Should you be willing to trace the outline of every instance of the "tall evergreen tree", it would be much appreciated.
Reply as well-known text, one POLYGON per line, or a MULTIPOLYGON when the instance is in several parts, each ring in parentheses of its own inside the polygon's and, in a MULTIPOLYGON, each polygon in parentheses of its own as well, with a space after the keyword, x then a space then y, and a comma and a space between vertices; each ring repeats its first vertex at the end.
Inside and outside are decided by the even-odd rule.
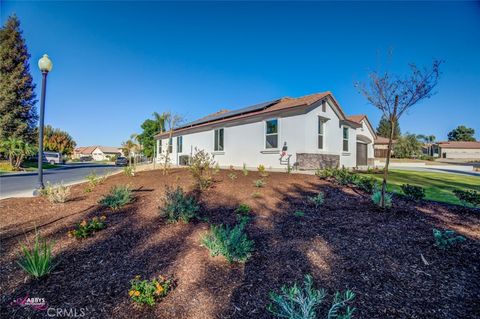
POLYGON ((26 142, 35 142, 35 128, 37 119, 37 115, 35 106, 36 102, 36 96, 34 90, 35 86, 33 83, 29 68, 29 55, 27 49, 20 27, 20 20, 14 15, 8 18, 5 24, 0 30, 0 140, 5 140, 12 137, 18 138, 26 142))
MULTIPOLYGON (((388 138, 390 134, 390 123, 388 119, 384 116, 383 115, 377 127, 376 131, 377 135, 382 137, 386 137, 388 138)), ((397 139, 401 134, 400 128, 397 120, 394 130, 393 139, 397 139)))

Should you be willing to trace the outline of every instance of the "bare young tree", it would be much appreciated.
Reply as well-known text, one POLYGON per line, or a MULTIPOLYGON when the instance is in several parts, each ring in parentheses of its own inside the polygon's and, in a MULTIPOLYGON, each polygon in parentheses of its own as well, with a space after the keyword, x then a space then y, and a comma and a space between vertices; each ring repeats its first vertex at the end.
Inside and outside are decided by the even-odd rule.
POLYGON ((162 155, 162 167, 164 175, 168 174, 168 169, 170 165, 170 155, 173 151, 173 133, 176 127, 182 123, 184 119, 183 115, 176 114, 169 112, 164 112, 162 115, 164 119, 164 127, 166 132, 168 133, 167 146, 162 155))
POLYGON ((388 175, 388 169, 390 161, 395 123, 397 123, 402 115, 420 101, 429 98, 434 94, 433 90, 437 84, 440 74, 440 65, 444 62, 439 60, 434 60, 431 67, 419 69, 415 64, 410 64, 410 74, 403 78, 399 76, 393 75, 388 72, 380 72, 374 71, 369 74, 369 82, 355 84, 359 91, 368 101, 371 104, 380 110, 385 118, 389 120, 391 129, 389 139, 386 162, 384 169, 382 188, 381 207, 385 208, 385 197, 388 175))

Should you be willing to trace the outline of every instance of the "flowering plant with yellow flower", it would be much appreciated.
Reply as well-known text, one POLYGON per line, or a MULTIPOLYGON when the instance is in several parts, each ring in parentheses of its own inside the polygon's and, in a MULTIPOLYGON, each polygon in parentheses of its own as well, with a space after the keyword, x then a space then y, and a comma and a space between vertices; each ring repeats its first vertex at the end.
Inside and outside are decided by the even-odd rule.
POLYGON ((106 220, 106 216, 104 214, 101 218, 95 217, 91 220, 90 221, 84 220, 78 224, 77 225, 75 229, 73 230, 68 231, 68 236, 71 237, 82 238, 86 238, 90 236, 96 231, 103 229, 107 226, 104 222, 106 220))
POLYGON ((163 276, 149 280, 142 280, 140 276, 137 275, 131 282, 131 288, 129 291, 129 295, 132 300, 137 303, 142 304, 154 305, 156 301, 164 297, 168 294, 171 289, 173 284, 172 280, 167 278, 163 276))

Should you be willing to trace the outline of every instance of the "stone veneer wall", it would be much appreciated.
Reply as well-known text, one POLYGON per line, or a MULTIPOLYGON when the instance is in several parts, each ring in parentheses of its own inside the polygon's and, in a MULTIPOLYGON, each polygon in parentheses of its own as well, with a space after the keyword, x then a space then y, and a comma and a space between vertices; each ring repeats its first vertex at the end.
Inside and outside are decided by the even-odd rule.
POLYGON ((304 170, 312 169, 316 169, 320 168, 321 169, 327 168, 339 167, 340 163, 340 155, 323 154, 301 153, 297 153, 296 158, 298 166, 298 169, 306 169, 304 170))

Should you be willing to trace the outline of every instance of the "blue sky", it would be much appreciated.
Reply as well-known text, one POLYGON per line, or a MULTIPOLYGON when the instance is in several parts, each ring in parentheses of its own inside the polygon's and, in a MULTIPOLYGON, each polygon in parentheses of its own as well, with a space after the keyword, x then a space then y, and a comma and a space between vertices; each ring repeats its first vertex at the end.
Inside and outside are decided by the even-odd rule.
POLYGON ((366 113, 376 127, 381 114, 357 92, 353 85, 354 81, 365 80, 369 70, 385 65, 394 72, 407 72, 409 61, 428 66, 434 58, 444 59, 443 74, 434 97, 418 105, 400 120, 402 131, 437 135, 438 140, 444 140, 451 129, 462 123, 476 129, 476 138, 480 140, 480 2, 394 2, 307 2, 303 3, 281 2, 212 2, 208 3, 120 2, 6 2, 1 0, 1 24, 14 11, 20 19, 31 57, 31 70, 36 83, 41 84, 36 61, 47 52, 55 64, 48 83, 46 123, 69 131, 80 145, 118 145, 133 132, 140 132, 140 124, 155 111, 171 110, 192 120, 223 108, 233 109, 285 96, 295 97, 328 90, 333 92, 347 114, 366 113), (387 59, 388 49, 393 49, 393 59, 387 59))

